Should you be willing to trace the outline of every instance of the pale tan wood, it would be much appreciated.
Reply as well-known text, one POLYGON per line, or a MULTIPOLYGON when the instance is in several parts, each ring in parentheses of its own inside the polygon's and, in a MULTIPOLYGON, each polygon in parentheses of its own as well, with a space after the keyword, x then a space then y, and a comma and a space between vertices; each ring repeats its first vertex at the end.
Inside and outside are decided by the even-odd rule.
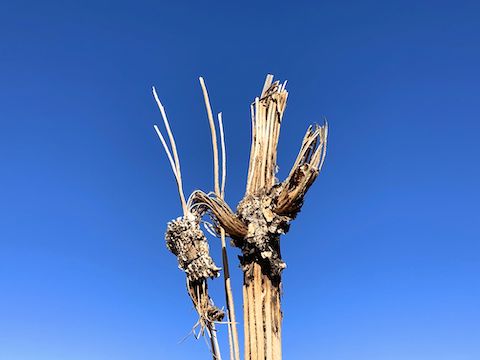
MULTIPOLYGON (((204 80, 201 76, 199 79, 202 90, 211 132, 211 136, 213 153, 214 175, 214 185, 215 193, 218 198, 223 199, 226 176, 226 155, 222 115, 220 112, 218 115, 218 120, 220 133, 222 160, 222 178, 220 186, 219 165, 219 156, 216 129, 213 117, 212 109, 208 93, 204 80)), ((221 240, 222 254, 225 294, 227 306, 228 327, 230 346, 231 360, 240 360, 240 356, 238 336, 234 303, 229 270, 228 257, 226 248, 225 233, 224 229, 220 227, 220 236, 221 240)))
POLYGON ((245 318, 247 319, 245 325, 245 338, 249 345, 245 347, 245 360, 281 360, 281 325, 282 317, 280 307, 280 291, 279 286, 272 283, 268 276, 262 274, 260 265, 256 264, 252 264, 252 268, 247 275, 253 275, 253 278, 246 277, 244 302, 245 318))
POLYGON ((211 343, 213 360, 220 360, 222 359, 217 336, 216 332, 216 328, 214 323, 209 323, 208 327, 210 334, 211 343))
POLYGON ((209 122, 211 133, 213 153, 214 171, 214 185, 215 193, 220 194, 221 190, 220 191, 219 174, 219 162, 217 138, 213 116, 212 110, 207 89, 203 78, 201 76, 199 79, 201 86, 203 94, 209 122))
POLYGON ((273 81, 274 76, 271 74, 267 74, 262 91, 261 96, 264 97, 267 91, 270 87, 273 81))
POLYGON ((225 231, 221 227, 221 237, 222 255, 224 267, 224 280, 226 297, 227 305, 227 311, 229 322, 229 328, 231 332, 232 348, 233 358, 236 360, 240 360, 240 355, 237 324, 235 309, 233 298, 233 293, 231 285, 231 280, 229 272, 229 268, 228 259, 226 251, 225 231))
MULTIPOLYGON (((253 281, 249 281, 251 282, 247 286, 247 300, 249 304, 248 306, 249 312, 248 321, 245 325, 249 327, 250 347, 250 360, 255 360, 259 359, 258 354, 257 342, 256 325, 255 307, 254 286, 253 281)), ((254 269, 248 270, 250 271, 254 269)))
POLYGON ((243 299, 244 329, 244 358, 247 359, 251 359, 251 349, 250 338, 251 338, 249 330, 249 303, 247 292, 247 286, 244 284, 242 288, 243 295, 243 299))
POLYGON ((175 140, 169 124, 169 122, 163 105, 160 100, 156 91, 155 87, 152 87, 152 91, 153 95, 161 114, 169 139, 173 154, 173 159, 165 140, 160 131, 157 125, 154 126, 156 132, 160 139, 171 164, 172 168, 177 184, 178 191, 181 203, 184 216, 188 214, 187 206, 183 190, 183 185, 182 181, 180 163, 175 140))
POLYGON ((251 126, 252 132, 251 145, 249 163, 247 179, 246 192, 249 193, 250 191, 251 178, 253 175, 253 162, 255 154, 256 138, 256 132, 255 125, 256 127, 255 113, 254 106, 252 103, 250 107, 251 119, 251 126))
POLYGON ((255 321, 257 348, 258 355, 258 359, 265 359, 265 348, 264 341, 265 343, 264 328, 264 320, 262 308, 263 303, 262 300, 262 295, 263 289, 261 269, 260 265, 254 263, 254 281, 253 279, 254 287, 254 295, 255 321))
POLYGON ((271 131, 270 124, 270 120, 272 112, 272 107, 268 106, 265 110, 266 110, 265 118, 266 116, 266 121, 264 121, 264 135, 262 159, 261 167, 261 171, 263 179, 262 186, 270 186, 270 156, 269 152, 270 148, 270 137, 271 139, 270 132, 271 131))
POLYGON ((280 360, 279 340, 278 335, 278 326, 276 325, 278 322, 278 315, 277 311, 278 311, 276 299, 276 294, 274 290, 272 288, 272 296, 271 301, 272 301, 271 305, 272 309, 272 327, 271 325, 272 331, 272 360, 280 360))
POLYGON ((273 357, 273 351, 272 326, 268 324, 272 324, 272 312, 271 287, 272 285, 270 281, 267 276, 263 276, 265 287, 264 285, 265 292, 265 296, 263 302, 264 302, 265 320, 266 327, 265 328, 266 332, 265 337, 265 349, 266 359, 271 360, 273 357))
POLYGON ((274 324, 274 340, 275 338, 274 345, 275 359, 280 360, 282 357, 282 346, 281 337, 282 317, 280 299, 280 290, 276 289, 275 299, 274 314, 275 319, 274 324))

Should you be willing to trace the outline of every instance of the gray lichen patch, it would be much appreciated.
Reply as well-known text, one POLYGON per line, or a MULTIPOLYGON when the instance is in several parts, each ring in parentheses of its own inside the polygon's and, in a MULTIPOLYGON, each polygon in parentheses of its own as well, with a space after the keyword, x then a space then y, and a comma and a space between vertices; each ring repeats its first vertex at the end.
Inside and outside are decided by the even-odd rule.
POLYGON ((167 226, 167 230, 165 236, 167 247, 173 254, 177 256, 179 268, 185 271, 189 280, 193 282, 209 278, 218 277, 221 269, 215 265, 209 253, 209 246, 206 238, 199 225, 199 221, 191 213, 189 217, 180 217, 169 222, 167 226))
POLYGON ((265 273, 272 277, 278 277, 286 265, 281 258, 280 249, 280 235, 286 233, 289 228, 290 217, 279 215, 274 212, 274 203, 273 205, 274 194, 268 193, 262 193, 254 195, 248 195, 238 204, 237 211, 238 216, 248 227, 248 234, 242 239, 234 239, 234 245, 241 248, 243 255, 241 258, 242 265, 246 267, 252 262, 260 263, 265 273))

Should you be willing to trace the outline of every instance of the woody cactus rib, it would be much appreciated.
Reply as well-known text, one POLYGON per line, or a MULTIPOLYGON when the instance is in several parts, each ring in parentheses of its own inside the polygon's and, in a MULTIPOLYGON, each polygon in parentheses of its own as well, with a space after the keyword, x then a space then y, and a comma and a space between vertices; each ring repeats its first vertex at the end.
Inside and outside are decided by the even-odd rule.
POLYGON ((288 95, 285 81, 282 85, 277 81, 273 82, 273 76, 268 74, 261 94, 252 105, 252 143, 245 198, 237 206, 237 216, 247 227, 247 235, 235 241, 235 245, 241 248, 243 255, 241 261, 244 272, 244 303, 245 333, 245 359, 281 359, 281 323, 282 315, 280 307, 281 283, 281 272, 286 266, 282 259, 280 249, 280 236, 288 231, 290 221, 294 219, 301 208, 305 194, 317 176, 326 155, 327 125, 309 127, 305 136, 298 156, 287 179, 280 184, 276 178, 277 160, 277 149, 281 125, 288 95))

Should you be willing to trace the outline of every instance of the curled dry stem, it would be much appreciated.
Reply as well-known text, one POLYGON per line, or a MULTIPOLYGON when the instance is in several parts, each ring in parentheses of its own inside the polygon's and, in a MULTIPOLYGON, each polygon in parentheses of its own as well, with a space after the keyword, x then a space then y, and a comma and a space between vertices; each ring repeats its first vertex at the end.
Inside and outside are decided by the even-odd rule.
POLYGON ((221 198, 214 196, 209 196, 205 193, 199 190, 192 193, 188 206, 191 208, 196 206, 200 207, 204 207, 204 211, 209 212, 214 221, 218 221, 218 223, 225 231, 228 236, 234 238, 242 238, 247 235, 247 227, 233 212, 225 201, 221 198))

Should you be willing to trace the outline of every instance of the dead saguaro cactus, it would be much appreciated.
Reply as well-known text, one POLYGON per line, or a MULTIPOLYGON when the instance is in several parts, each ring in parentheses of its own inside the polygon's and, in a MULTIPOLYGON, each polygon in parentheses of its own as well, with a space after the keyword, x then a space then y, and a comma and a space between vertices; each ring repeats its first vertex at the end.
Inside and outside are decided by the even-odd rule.
MULTIPOLYGON (((277 148, 281 125, 288 95, 285 87, 286 83, 274 82, 272 75, 268 75, 260 95, 251 105, 252 139, 248 175, 245 195, 234 212, 223 199, 225 180, 225 144, 223 138, 223 127, 220 113, 219 120, 222 143, 222 187, 219 186, 218 146, 211 108, 203 78, 201 80, 212 136, 214 163, 215 192, 208 194, 199 190, 193 192, 184 208, 184 217, 169 223, 166 237, 168 246, 178 258, 180 268, 186 272, 188 281, 194 283, 200 280, 206 295, 206 280, 217 276, 219 270, 209 255, 207 241, 199 226, 202 217, 209 216, 211 220, 210 228, 222 241, 222 253, 229 331, 230 359, 239 360, 238 341, 234 307, 228 271, 228 260, 225 243, 225 235, 231 238, 231 244, 241 250, 240 264, 243 271, 244 356, 245 360, 281 360, 281 274, 286 265, 281 256, 280 237, 288 231, 291 222, 301 209, 306 193, 317 177, 325 160, 328 128, 327 124, 310 126, 305 134, 297 157, 287 178, 281 182, 277 179, 277 148)), ((220 317, 207 315, 205 325, 210 334, 215 332, 213 325, 220 317)), ((159 133, 170 160, 174 174, 180 171, 159 133)), ((212 351, 215 359, 220 356, 219 349, 215 350, 212 341, 212 351)), ((181 177, 177 184, 181 193, 181 177)), ((171 132, 166 122, 167 132, 171 132)))

